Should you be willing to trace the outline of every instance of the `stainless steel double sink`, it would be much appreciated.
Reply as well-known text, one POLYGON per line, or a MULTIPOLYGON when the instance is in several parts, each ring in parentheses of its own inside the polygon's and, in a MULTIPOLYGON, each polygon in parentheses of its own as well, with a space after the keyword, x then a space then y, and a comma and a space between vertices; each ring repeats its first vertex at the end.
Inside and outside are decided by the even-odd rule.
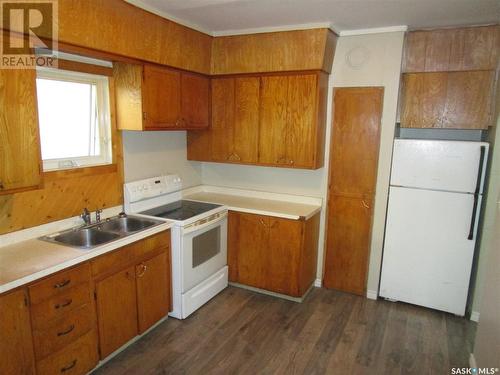
POLYGON ((164 223, 163 221, 122 214, 109 218, 104 221, 88 225, 73 228, 63 231, 40 237, 39 239, 50 242, 60 244, 85 250, 88 250, 93 248, 136 233, 138 232, 164 223))

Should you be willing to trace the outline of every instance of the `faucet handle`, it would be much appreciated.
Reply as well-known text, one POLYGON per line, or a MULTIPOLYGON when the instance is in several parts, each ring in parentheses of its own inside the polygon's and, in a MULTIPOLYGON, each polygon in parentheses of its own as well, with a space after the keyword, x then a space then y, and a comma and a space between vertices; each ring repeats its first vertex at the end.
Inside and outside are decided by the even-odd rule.
POLYGON ((80 216, 87 225, 91 223, 91 219, 89 210, 86 208, 84 208, 82 214, 80 216))
POLYGON ((101 209, 97 209, 95 212, 96 222, 100 222, 101 220, 101 213, 104 211, 101 209))

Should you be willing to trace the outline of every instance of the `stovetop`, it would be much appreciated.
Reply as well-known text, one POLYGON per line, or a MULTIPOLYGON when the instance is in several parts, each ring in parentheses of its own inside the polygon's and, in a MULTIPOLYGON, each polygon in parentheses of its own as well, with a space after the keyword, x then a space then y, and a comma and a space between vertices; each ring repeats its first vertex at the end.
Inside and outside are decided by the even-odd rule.
POLYGON ((153 208, 139 213, 145 215, 159 217, 167 219, 174 220, 182 221, 222 206, 220 205, 208 203, 185 200, 181 200, 169 204, 153 208))

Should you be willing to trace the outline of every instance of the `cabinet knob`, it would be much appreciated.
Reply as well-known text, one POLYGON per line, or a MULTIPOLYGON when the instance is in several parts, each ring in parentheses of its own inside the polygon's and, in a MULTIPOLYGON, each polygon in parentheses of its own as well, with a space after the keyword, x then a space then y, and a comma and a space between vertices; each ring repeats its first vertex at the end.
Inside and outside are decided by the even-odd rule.
POLYGON ((263 225, 264 227, 268 227, 267 226, 263 220, 264 219, 259 219, 259 220, 262 226, 263 225))
POLYGON ((137 275, 138 279, 139 278, 143 277, 147 269, 147 266, 143 264, 141 264, 141 269, 137 275))
POLYGON ((370 209, 370 207, 363 199, 361 202, 364 208, 365 207, 366 209, 370 209))
POLYGON ((289 164, 292 165, 294 164, 294 160, 289 160, 289 164))

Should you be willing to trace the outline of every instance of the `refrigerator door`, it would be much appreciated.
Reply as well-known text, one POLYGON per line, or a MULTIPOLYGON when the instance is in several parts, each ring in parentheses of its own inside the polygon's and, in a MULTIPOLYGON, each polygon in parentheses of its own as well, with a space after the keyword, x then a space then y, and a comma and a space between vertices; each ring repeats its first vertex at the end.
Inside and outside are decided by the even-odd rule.
POLYGON ((483 192, 484 177, 488 152, 488 143, 482 142, 448 141, 403 139, 395 139, 394 146, 391 179, 391 186, 402 186, 436 190, 473 193, 476 189, 481 151, 481 146, 484 146, 484 158, 479 193, 483 192))
POLYGON ((473 195, 468 194, 395 187, 391 187, 390 192, 380 287, 380 296, 453 313, 464 316, 467 298, 477 230, 477 215, 474 225, 474 240, 468 240, 473 204, 473 195))

